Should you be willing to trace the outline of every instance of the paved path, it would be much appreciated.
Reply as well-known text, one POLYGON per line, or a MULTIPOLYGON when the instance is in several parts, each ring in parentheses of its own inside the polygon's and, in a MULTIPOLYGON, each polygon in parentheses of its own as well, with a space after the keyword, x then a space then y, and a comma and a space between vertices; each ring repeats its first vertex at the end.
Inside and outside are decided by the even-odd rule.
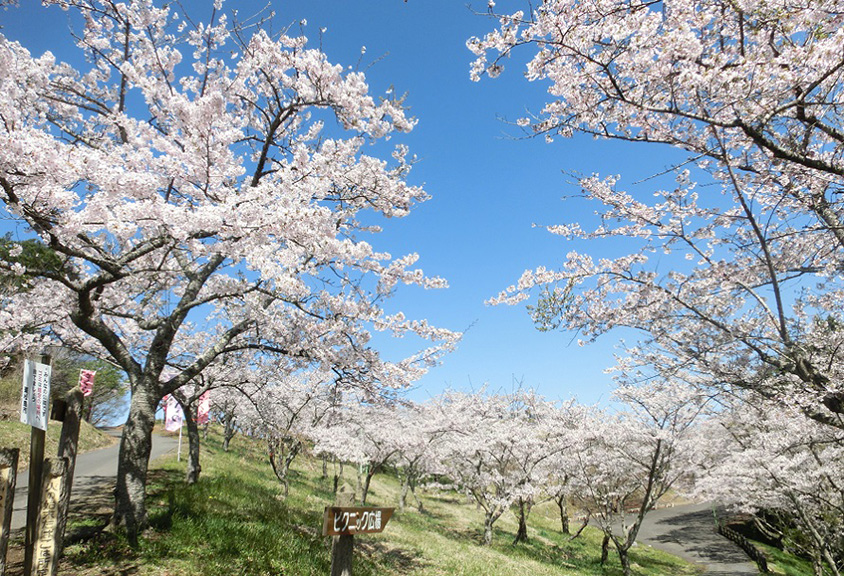
POLYGON ((639 533, 638 542, 673 554, 693 563, 705 566, 707 575, 728 576, 759 573, 756 566, 739 547, 714 531, 714 520, 711 503, 678 506, 651 511, 647 515, 639 533))
MULTIPOLYGON (((96 488, 100 488, 107 483, 113 485, 117 472, 117 463, 119 448, 119 441, 111 446, 78 455, 74 475, 71 499, 71 505, 78 504, 96 488)), ((24 470, 17 475, 12 522, 12 530, 17 530, 25 527, 28 493, 28 471, 24 470)), ((164 436, 154 433, 150 461, 176 449, 179 438, 164 436)), ((119 438, 120 431, 109 432, 119 438)), ((184 445, 183 450, 188 449, 184 445)))

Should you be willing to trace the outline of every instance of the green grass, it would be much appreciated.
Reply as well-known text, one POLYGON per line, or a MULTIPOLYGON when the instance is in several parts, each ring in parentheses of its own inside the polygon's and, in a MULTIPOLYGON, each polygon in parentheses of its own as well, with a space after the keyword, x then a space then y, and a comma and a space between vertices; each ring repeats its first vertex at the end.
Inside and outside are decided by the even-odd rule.
MULTIPOLYGON (((20 449, 18 468, 22 469, 28 467, 31 433, 32 427, 19 422, 19 407, 21 390, 20 375, 16 375, 0 378, 0 448, 16 448, 20 449)), ((115 442, 113 438, 99 431, 88 423, 83 421, 80 427, 79 452, 84 452, 107 446, 115 442)), ((57 421, 51 420, 48 424, 45 446, 45 455, 49 457, 56 454, 62 423, 57 421)))
POLYGON ((753 543, 766 555, 769 570, 772 574, 784 576, 815 576, 810 561, 787 553, 774 547, 757 542, 753 543))
MULTIPOLYGON (((330 569, 330 539, 321 536, 322 510, 333 501, 331 478, 322 479, 320 462, 303 457, 294 466, 288 500, 281 498, 281 486, 272 473, 260 446, 239 437, 229 454, 222 451, 218 437, 212 434, 202 449, 202 478, 196 486, 183 484, 184 463, 168 458, 153 469, 148 487, 151 527, 133 551, 122 538, 107 532, 67 548, 61 572, 83 575, 129 573, 145 576, 228 575, 325 575, 330 569)), ((425 511, 397 511, 383 533, 355 538, 355 576, 394 576, 410 574, 425 576, 621 575, 615 555, 604 568, 599 565, 600 536, 589 528, 580 539, 572 541, 560 534, 556 510, 552 505, 536 506, 529 522, 530 542, 515 546, 511 544, 516 528, 515 518, 508 513, 497 523, 493 546, 481 546, 482 517, 474 505, 454 493, 424 493, 425 511)), ((646 547, 636 547, 631 554, 636 574, 647 576, 692 575, 700 570, 674 557, 646 547)), ((400 486, 393 476, 375 476, 368 503, 377 506, 395 506, 400 486)), ((346 467, 346 483, 354 483, 353 469, 346 467)))
MULTIPOLYGON (((16 448, 20 450, 18 469, 28 468, 31 432, 32 427, 17 421, 0 421, 0 448, 16 448)), ((114 444, 115 439, 99 431, 88 423, 83 421, 80 426, 79 449, 80 453, 114 444)), ((45 443, 45 456, 49 457, 56 454, 58 447, 58 443, 61 432, 62 422, 51 420, 48 424, 48 428, 45 443)))

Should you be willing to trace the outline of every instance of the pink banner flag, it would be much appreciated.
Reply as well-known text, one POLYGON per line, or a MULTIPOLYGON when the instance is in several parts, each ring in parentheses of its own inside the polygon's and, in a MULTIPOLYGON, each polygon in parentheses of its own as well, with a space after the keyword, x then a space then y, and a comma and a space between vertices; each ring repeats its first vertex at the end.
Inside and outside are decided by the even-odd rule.
POLYGON ((183 419, 183 413, 181 407, 175 397, 169 394, 165 407, 165 430, 170 431, 177 431, 181 428, 183 419))
POLYGON ((96 371, 88 370, 80 370, 79 387, 82 392, 84 397, 90 397, 93 393, 93 387, 96 371))
POLYGON ((197 413, 197 424, 203 425, 208 423, 210 418, 210 392, 206 390, 199 398, 197 413))

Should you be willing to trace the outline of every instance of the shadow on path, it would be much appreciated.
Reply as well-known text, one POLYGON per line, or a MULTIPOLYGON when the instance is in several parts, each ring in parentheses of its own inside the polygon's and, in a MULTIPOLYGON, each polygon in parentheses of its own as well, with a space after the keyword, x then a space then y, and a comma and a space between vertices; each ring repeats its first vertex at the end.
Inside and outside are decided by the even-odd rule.
POLYGON ((691 562, 705 566, 707 574, 730 576, 741 574, 758 574, 757 567, 738 546, 715 532, 715 522, 711 504, 694 504, 656 510, 649 513, 646 517, 639 535, 639 542, 679 556, 691 562))

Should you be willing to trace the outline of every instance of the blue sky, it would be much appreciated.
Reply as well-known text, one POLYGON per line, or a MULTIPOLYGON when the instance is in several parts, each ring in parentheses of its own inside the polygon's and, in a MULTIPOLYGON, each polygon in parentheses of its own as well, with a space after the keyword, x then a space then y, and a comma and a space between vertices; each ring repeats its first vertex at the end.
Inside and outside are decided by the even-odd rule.
MULTIPOLYGON (((391 84, 398 93, 408 92, 406 103, 420 123, 411 135, 400 138, 420 160, 410 176, 411 183, 423 185, 433 199, 417 207, 407 218, 389 222, 375 246, 396 255, 418 251, 420 265, 428 274, 446 277, 451 287, 441 292, 401 289, 391 305, 409 316, 428 319, 436 325, 467 332, 457 351, 421 380, 411 396, 419 400, 447 388, 510 387, 514 379, 552 398, 576 396, 583 402, 607 401, 612 382, 603 369, 613 364, 612 354, 617 338, 612 334, 587 347, 578 347, 572 334, 537 332, 523 307, 488 307, 483 302, 517 280, 524 269, 542 265, 555 268, 573 246, 532 225, 591 220, 590 213, 574 202, 562 202, 561 197, 578 193, 563 172, 623 174, 622 183, 632 183, 669 167, 671 157, 665 149, 577 138, 546 143, 543 139, 520 139, 518 129, 506 123, 542 106, 546 86, 524 81, 522 62, 509 61, 501 78, 474 83, 468 78, 472 54, 464 47, 468 37, 489 32, 496 22, 456 0, 315 0, 297 1, 273 0, 275 30, 307 20, 304 31, 314 47, 320 44, 332 62, 355 66, 366 46, 362 62, 374 94, 383 93, 391 84)), ((67 39, 67 15, 55 6, 45 10, 33 0, 20 0, 21 6, 0 13, 4 35, 20 41, 36 55, 49 49, 62 59, 62 46, 55 42, 67 39)), ((266 1, 227 0, 223 10, 237 9, 242 17, 258 12, 266 1)), ((210 2, 184 2, 193 19, 208 19, 210 2)), ((524 8, 524 3, 500 1, 497 9, 524 8)), ((403 344, 387 342, 387 354, 398 354, 403 344)), ((471 7, 483 13, 487 3, 478 1, 471 7)))

